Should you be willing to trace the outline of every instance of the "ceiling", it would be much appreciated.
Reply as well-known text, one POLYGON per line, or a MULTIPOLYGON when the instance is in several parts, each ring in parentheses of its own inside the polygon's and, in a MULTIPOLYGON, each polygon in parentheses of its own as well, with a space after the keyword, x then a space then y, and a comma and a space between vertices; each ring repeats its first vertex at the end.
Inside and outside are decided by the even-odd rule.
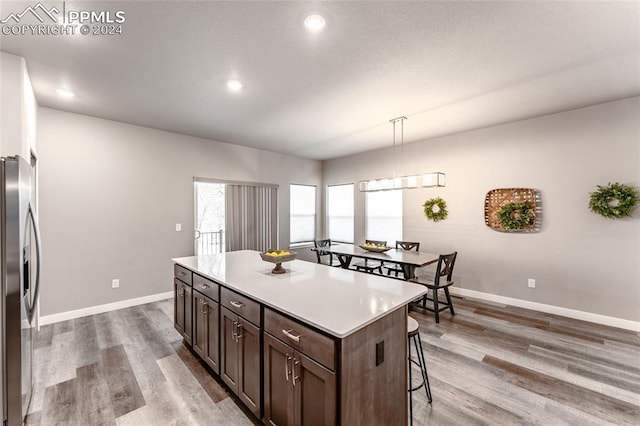
MULTIPOLYGON (((391 146, 392 136, 391 118, 405 115, 405 143, 634 96, 640 95, 640 2, 424 2, 243 2, 138 1, 100 2, 66 1, 66 10, 125 11, 122 35, 52 36, 0 35, 0 50, 25 57, 39 105, 230 143, 321 160, 391 146), (307 34, 302 23, 312 11, 324 16, 328 24, 321 34, 307 34), (239 93, 231 93, 225 85, 230 78, 240 79, 246 87, 239 93), (72 100, 59 97, 54 90, 64 86, 77 94, 72 100)), ((0 19, 36 3, 1 1, 0 19)), ((43 5, 61 7, 62 1, 43 1, 43 5)))

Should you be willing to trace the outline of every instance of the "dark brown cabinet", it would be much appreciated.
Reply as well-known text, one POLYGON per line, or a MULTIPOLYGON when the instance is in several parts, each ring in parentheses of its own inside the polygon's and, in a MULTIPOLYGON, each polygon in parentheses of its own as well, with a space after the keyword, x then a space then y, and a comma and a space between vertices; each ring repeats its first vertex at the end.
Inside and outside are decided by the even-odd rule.
POLYGON ((317 363, 298 351, 267 333, 264 333, 264 376, 265 398, 265 419, 268 424, 281 426, 292 425, 336 425, 336 374, 317 363))
POLYGON ((223 306, 221 310, 220 346, 221 344, 220 376, 229 387, 256 416, 261 419, 261 391, 260 386, 261 370, 260 329, 247 320, 223 306))
POLYGON ((192 339, 192 290, 189 285, 174 277, 174 326, 181 334, 187 344, 191 345, 192 339))
POLYGON ((219 305, 216 301, 204 295, 197 291, 193 291, 193 322, 192 345, 193 350, 212 368, 214 372, 219 373, 219 305))
POLYGON ((282 426, 371 425, 400 425, 408 422, 407 377, 407 308, 396 309, 350 333, 341 337, 314 326, 300 317, 293 317, 267 304, 263 305, 248 294, 240 293, 222 281, 206 278, 206 271, 190 270, 176 264, 174 268, 175 327, 184 338, 184 343, 209 365, 257 418, 267 424, 282 426))

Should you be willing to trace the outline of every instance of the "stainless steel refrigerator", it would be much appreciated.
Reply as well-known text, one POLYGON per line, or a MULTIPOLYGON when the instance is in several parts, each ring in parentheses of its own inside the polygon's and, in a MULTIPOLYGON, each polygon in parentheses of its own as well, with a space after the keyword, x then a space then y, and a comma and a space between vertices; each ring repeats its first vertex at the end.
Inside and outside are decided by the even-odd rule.
POLYGON ((40 285, 40 243, 38 226, 31 200, 31 164, 23 158, 17 156, 0 158, 0 243, 1 280, 0 315, 1 319, 0 360, 2 367, 0 377, 2 384, 1 391, 3 421, 5 426, 21 425, 28 411, 31 398, 33 382, 33 344, 35 320, 40 285))

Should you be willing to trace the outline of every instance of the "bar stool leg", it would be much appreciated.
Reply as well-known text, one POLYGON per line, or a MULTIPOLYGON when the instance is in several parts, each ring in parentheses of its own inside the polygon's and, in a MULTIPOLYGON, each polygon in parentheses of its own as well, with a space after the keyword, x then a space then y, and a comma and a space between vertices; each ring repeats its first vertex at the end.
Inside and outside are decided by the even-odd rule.
POLYGON ((426 364, 423 351, 422 344, 419 338, 419 334, 414 337, 414 343, 416 347, 416 350, 418 358, 418 364, 419 364, 425 389, 428 402, 431 403, 432 399, 426 364))
POLYGON ((410 406, 410 425, 413 425, 413 412, 412 407, 413 409, 412 392, 412 381, 411 348, 411 338, 413 337, 409 337, 408 344, 408 359, 409 379, 408 390, 410 406))

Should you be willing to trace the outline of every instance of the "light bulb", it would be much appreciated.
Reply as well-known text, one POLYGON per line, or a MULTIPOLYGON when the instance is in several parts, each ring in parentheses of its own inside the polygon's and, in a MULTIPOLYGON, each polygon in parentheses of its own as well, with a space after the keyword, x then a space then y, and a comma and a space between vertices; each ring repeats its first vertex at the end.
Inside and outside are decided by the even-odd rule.
POLYGON ((318 15, 309 15, 304 19, 304 24, 308 31, 312 33, 316 33, 322 31, 326 24, 325 20, 322 16, 318 15))

